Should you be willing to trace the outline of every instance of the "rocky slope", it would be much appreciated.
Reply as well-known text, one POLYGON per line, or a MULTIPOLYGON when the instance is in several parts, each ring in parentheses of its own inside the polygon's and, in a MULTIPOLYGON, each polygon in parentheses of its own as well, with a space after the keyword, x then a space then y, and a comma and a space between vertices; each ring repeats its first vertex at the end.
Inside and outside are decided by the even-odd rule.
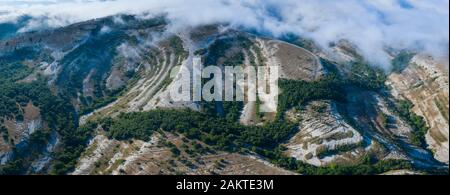
MULTIPOLYGON (((44 78, 53 95, 65 98, 73 108, 76 117, 71 118, 75 126, 97 122, 109 117, 115 118, 122 113, 141 112, 162 109, 180 109, 187 108, 225 118, 247 126, 261 126, 279 120, 280 113, 298 129, 282 143, 275 143, 287 149, 282 154, 310 165, 325 167, 332 165, 357 165, 365 156, 372 155, 380 160, 395 159, 406 160, 419 169, 448 169, 448 67, 422 55, 416 55, 402 72, 389 74, 386 84, 391 91, 366 89, 355 83, 346 84, 342 88, 345 101, 318 98, 295 107, 283 113, 260 111, 269 108, 276 110, 279 103, 277 98, 260 99, 250 102, 247 97, 242 103, 215 102, 211 105, 196 101, 172 101, 170 90, 176 90, 180 83, 193 81, 183 81, 175 67, 185 68, 192 73, 195 68, 194 60, 201 60, 204 66, 210 65, 267 68, 271 66, 279 66, 279 79, 316 83, 332 74, 340 75, 342 80, 352 76, 351 63, 361 58, 348 42, 343 41, 335 45, 333 54, 326 53, 317 47, 296 42, 288 43, 272 38, 267 38, 215 25, 188 28, 179 33, 165 32, 167 22, 164 18, 140 19, 133 16, 115 16, 78 23, 62 28, 22 34, 0 41, 0 62, 17 61, 31 68, 24 77, 11 83, 35 83, 44 78), (392 107, 398 99, 408 99, 415 105, 413 111, 426 119, 426 123, 430 128, 426 136, 430 151, 412 143, 411 137, 415 130, 392 107)), ((292 171, 275 166, 273 162, 254 151, 226 152, 217 150, 205 143, 176 133, 156 130, 149 141, 133 139, 126 141, 115 140, 109 137, 106 129, 98 128, 88 130, 91 134, 80 157, 74 160, 71 174, 296 174, 292 171)), ((5 165, 14 161, 14 157, 22 155, 13 153, 13 149, 30 140, 30 136, 40 129, 50 130, 38 157, 26 157, 30 162, 26 173, 47 173, 54 165, 53 152, 63 150, 64 136, 54 127, 56 123, 43 116, 47 111, 35 106, 31 102, 21 108, 24 120, 18 120, 17 116, 0 116, 0 127, 5 126, 6 132, 0 132, 4 139, 0 139, 0 164, 5 165)), ((407 169, 387 174, 411 174, 416 172, 407 169)), ((239 83, 247 89, 255 83, 239 83)))
POLYGON ((167 133, 157 133, 151 137, 151 141, 147 142, 136 140, 129 142, 121 142, 109 139, 102 135, 98 135, 91 141, 90 145, 82 156, 76 169, 72 174, 78 175, 97 174, 108 174, 119 175, 123 174, 140 175, 154 175, 161 174, 166 175, 181 174, 185 174, 189 175, 194 174, 207 175, 211 174, 232 175, 291 175, 295 173, 281 169, 268 162, 258 155, 252 154, 244 154, 221 152, 216 152, 203 143, 189 140, 187 138, 167 133), (181 149, 180 154, 175 155, 171 150, 171 145, 181 149))
MULTIPOLYGON (((323 73, 321 63, 315 55, 302 48, 280 41, 258 38, 248 34, 234 31, 220 32, 218 28, 211 30, 211 26, 198 29, 191 29, 191 33, 177 35, 182 41, 184 52, 179 56, 173 55, 168 59, 166 54, 163 59, 158 61, 156 67, 160 67, 159 63, 165 64, 154 73, 151 69, 146 71, 143 77, 132 85, 118 100, 85 116, 81 117, 81 123, 103 116, 115 116, 121 112, 132 112, 166 108, 190 108, 196 110, 200 110, 199 104, 195 102, 172 102, 169 93, 175 83, 182 82, 175 77, 171 83, 164 83, 167 79, 171 68, 178 64, 192 71, 194 67, 192 60, 195 56, 196 51, 206 48, 212 49, 218 40, 235 41, 236 37, 244 40, 250 44, 244 47, 238 44, 232 46, 224 57, 219 57, 216 61, 222 66, 228 58, 232 58, 241 52, 243 59, 242 67, 254 65, 261 62, 261 66, 281 66, 280 78, 292 79, 317 80, 323 73)), ((174 171, 180 171, 187 174, 293 174, 293 173, 276 168, 264 159, 253 154, 219 153, 220 154, 201 155, 202 161, 207 160, 207 164, 195 162, 194 169, 179 167, 175 170, 167 167, 165 171, 161 166, 169 161, 173 163, 174 159, 166 154, 167 158, 161 159, 162 162, 152 162, 153 160, 148 160, 152 163, 159 163, 148 170, 136 170, 136 159, 148 159, 149 153, 139 152, 130 159, 123 161, 122 172, 116 170, 108 173, 119 174, 174 174, 174 171), (219 169, 215 168, 218 159, 224 159, 223 167, 219 169)), ((268 113, 257 117, 257 111, 265 106, 272 106, 278 102, 273 100, 269 101, 262 100, 260 105, 246 100, 241 115, 240 120, 243 124, 252 125, 272 120, 274 113, 268 113)), ((95 155, 81 160, 74 174, 85 174, 92 173, 92 164, 99 160, 95 155)), ((97 139, 107 139, 104 137, 96 137, 90 144, 89 148, 98 148, 97 139)), ((137 142, 143 145, 156 145, 152 142, 137 142)), ((106 172, 95 172, 95 174, 105 174, 106 172)), ((164 42, 160 42, 160 47, 164 47, 164 42)), ((170 154, 166 146, 165 152, 170 154)), ((106 146, 112 142, 107 141, 106 146)), ((159 159, 155 157, 151 159, 159 159)))
POLYGON ((430 128, 426 136, 426 140, 429 147, 434 153, 436 159, 447 164, 449 163, 449 111, 449 88, 448 61, 446 66, 445 61, 441 62, 428 56, 422 55, 417 55, 412 58, 407 67, 399 73, 395 73, 389 76, 388 85, 392 87, 392 94, 396 97, 410 100, 414 105, 413 111, 417 114, 424 117, 430 128))
MULTIPOLYGON (((318 166, 324 165, 331 162, 349 163, 353 162, 360 157, 366 152, 363 143, 363 138, 360 133, 345 122, 336 109, 336 103, 325 101, 310 102, 303 110, 297 110, 295 109, 288 111, 287 115, 290 120, 298 122, 300 126, 301 131, 289 140, 286 146, 288 149, 287 154, 295 158, 309 163, 318 166), (350 147, 345 151, 336 151, 340 147, 350 147)), ((367 150, 369 150, 371 146, 367 146, 367 150)))

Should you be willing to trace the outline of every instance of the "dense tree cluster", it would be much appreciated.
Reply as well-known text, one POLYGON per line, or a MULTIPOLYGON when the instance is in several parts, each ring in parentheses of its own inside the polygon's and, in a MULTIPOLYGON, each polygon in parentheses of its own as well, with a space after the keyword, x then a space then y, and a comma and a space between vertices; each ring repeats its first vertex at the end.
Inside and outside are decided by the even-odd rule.
POLYGON ((399 73, 401 73, 408 65, 411 60, 414 56, 416 54, 410 52, 402 51, 392 60, 392 72, 399 73))
POLYGON ((350 71, 348 75, 348 81, 352 84, 364 89, 369 90, 379 90, 385 87, 385 83, 387 79, 385 72, 381 69, 377 67, 372 67, 368 64, 360 61, 356 62, 353 62, 351 65, 350 71))
POLYGON ((249 145, 267 148, 272 148, 278 143, 285 140, 295 130, 294 126, 283 122, 276 122, 267 124, 261 127, 252 127, 245 126, 227 119, 189 110, 157 110, 148 112, 122 114, 116 119, 106 119, 102 126, 108 133, 110 137, 121 140, 125 140, 133 138, 148 141, 152 133, 157 130, 162 130, 181 133, 192 139, 198 139, 204 142, 215 146, 219 149, 230 151, 238 151, 238 147, 249 145))
POLYGON ((426 148, 426 143, 425 136, 427 133, 429 128, 426 123, 423 117, 416 114, 412 111, 412 109, 414 105, 410 101, 406 100, 401 100, 396 104, 395 109, 401 118, 402 117, 414 130, 411 136, 411 140, 413 144, 426 148))
POLYGON ((293 107, 299 106, 303 105, 309 101, 316 100, 328 100, 345 101, 345 97, 344 93, 345 89, 343 87, 344 82, 335 75, 331 74, 317 81, 310 82, 293 80, 285 80, 283 79, 279 81, 279 85, 281 89, 282 93, 279 97, 278 110, 278 114, 282 114, 285 111, 293 107))

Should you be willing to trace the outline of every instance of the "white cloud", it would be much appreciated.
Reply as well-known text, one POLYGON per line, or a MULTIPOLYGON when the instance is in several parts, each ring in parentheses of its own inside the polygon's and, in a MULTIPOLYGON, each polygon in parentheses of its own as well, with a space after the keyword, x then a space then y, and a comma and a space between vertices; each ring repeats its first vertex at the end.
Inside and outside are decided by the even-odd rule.
POLYGON ((112 1, 90 0, 39 0, 35 1, 27 0, 0 0, 0 21, 12 21, 25 14, 40 19, 32 21, 24 30, 40 27, 42 22, 47 26, 57 27, 80 21, 122 13, 139 14, 145 12, 154 14, 167 13, 172 22, 172 29, 189 26, 219 22, 226 22, 236 26, 244 26, 273 33, 275 36, 287 33, 292 33, 311 38, 324 47, 329 43, 341 39, 346 39, 357 45, 363 55, 374 64, 388 65, 388 57, 384 51, 384 47, 415 49, 437 55, 448 55, 449 37, 449 0, 443 0, 330 0, 198 0, 185 1, 181 0, 120 0, 112 1))

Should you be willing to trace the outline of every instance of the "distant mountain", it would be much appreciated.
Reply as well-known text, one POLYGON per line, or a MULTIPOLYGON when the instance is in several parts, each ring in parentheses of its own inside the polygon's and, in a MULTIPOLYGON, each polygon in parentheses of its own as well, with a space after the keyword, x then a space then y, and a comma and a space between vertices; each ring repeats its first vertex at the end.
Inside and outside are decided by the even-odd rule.
POLYGON ((23 17, 19 19, 15 22, 0 23, 0 40, 7 39, 12 37, 22 28, 26 25, 26 23, 29 19, 29 17, 23 17))

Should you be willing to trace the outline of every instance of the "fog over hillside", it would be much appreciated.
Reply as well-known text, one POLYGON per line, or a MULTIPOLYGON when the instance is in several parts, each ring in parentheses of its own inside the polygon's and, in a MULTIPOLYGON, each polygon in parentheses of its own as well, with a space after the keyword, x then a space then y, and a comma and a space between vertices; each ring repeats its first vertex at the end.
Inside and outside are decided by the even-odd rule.
POLYGON ((220 22, 229 24, 234 27, 243 27, 278 36, 290 33, 314 40, 320 46, 326 48, 331 43, 343 39, 348 40, 357 46, 359 50, 371 63, 389 67, 389 55, 384 51, 388 48, 406 49, 428 53, 437 56, 448 56, 449 38, 449 0, 443 0, 339 0, 282 0, 193 0, 188 2, 183 0, 114 0, 0 0, 0 23, 13 23, 24 16, 31 16, 31 19, 18 29, 19 33, 46 27, 58 27, 81 21, 122 13, 135 14, 147 17, 165 13, 171 21, 171 31, 186 27, 220 22))

